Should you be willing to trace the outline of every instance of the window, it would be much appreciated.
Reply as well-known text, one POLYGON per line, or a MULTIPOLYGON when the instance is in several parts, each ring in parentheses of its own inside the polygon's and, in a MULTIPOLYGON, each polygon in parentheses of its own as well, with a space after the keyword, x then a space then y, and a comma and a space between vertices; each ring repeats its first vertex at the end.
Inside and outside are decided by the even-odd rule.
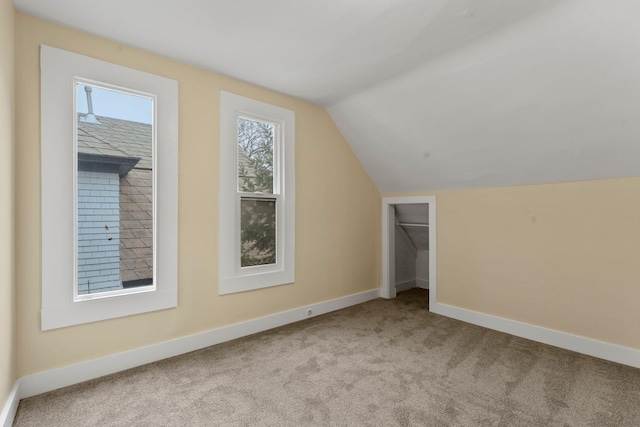
POLYGON ((153 238, 154 234, 153 174, 155 135, 153 121, 156 96, 151 94, 134 93, 124 88, 113 88, 76 78, 75 148, 77 153, 75 212, 76 216, 75 276, 74 301, 131 293, 135 291, 155 291, 153 238), (105 112, 98 117, 94 114, 94 102, 96 110, 105 112))
POLYGON ((274 141, 279 139, 279 125, 243 117, 237 117, 237 135, 238 191, 240 199, 240 267, 248 267, 260 265, 276 264, 277 260, 276 247, 276 211, 278 192, 274 190, 274 141))
POLYGON ((290 283, 294 281, 295 273, 294 263, 295 253, 295 201, 294 154, 295 115, 292 111, 222 91, 221 95, 220 190, 220 294, 224 294, 290 283))
POLYGON ((42 330, 50 329, 174 307, 177 303, 177 82, 164 78, 47 46, 41 46, 41 125, 42 227, 42 330))

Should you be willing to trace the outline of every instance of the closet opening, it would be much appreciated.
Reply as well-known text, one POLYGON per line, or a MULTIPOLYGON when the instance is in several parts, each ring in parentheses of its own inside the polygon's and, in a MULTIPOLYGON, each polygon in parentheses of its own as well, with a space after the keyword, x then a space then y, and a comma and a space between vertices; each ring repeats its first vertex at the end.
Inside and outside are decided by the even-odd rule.
POLYGON ((435 260, 436 251, 435 228, 435 196, 430 196, 419 197, 383 198, 383 279, 382 296, 386 298, 394 298, 397 293, 410 290, 417 295, 423 292, 430 305, 435 302, 436 289, 435 260))

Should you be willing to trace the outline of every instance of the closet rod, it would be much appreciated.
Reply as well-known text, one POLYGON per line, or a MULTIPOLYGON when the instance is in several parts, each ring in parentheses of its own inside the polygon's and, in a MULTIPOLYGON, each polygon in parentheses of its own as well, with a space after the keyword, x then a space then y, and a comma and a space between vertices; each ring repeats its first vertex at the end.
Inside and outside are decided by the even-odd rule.
POLYGON ((415 227, 429 227, 429 224, 410 223, 400 223, 399 221, 398 225, 402 226, 415 227))

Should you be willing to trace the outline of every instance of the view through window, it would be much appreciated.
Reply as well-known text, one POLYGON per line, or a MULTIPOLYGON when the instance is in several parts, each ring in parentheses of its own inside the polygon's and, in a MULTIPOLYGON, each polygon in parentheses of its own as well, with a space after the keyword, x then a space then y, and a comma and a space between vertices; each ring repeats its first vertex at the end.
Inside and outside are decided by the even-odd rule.
POLYGON ((154 285, 154 160, 153 99, 138 95, 80 82, 76 86, 77 153, 76 236, 76 295, 103 294, 114 291, 154 285))
POLYGON ((237 122, 238 148, 238 191, 240 195, 240 209, 241 267, 248 267, 276 263, 276 216, 278 193, 274 184, 274 139, 277 135, 277 127, 273 124, 257 120, 239 117, 237 122))

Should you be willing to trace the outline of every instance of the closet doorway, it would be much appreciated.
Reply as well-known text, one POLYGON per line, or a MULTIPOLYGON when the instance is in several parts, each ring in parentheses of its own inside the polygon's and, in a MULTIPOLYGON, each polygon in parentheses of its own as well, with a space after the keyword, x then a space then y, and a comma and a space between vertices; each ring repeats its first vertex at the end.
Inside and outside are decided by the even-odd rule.
POLYGON ((429 290, 429 305, 436 303, 436 207, 435 196, 417 196, 415 197, 393 197, 383 198, 383 258, 382 262, 383 270, 383 283, 381 296, 385 298, 394 298, 398 292, 417 287, 429 290))

